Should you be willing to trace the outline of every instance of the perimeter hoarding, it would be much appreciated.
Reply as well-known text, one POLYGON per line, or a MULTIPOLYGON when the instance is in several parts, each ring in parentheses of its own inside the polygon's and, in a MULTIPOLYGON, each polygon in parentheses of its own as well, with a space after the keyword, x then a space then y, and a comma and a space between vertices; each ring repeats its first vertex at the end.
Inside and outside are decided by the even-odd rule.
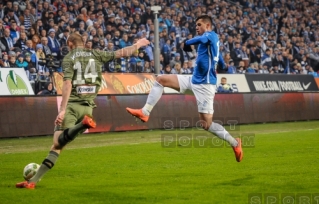
POLYGON ((251 92, 299 92, 314 91, 318 91, 318 87, 313 76, 311 75, 296 75, 276 74, 246 74, 246 78, 251 92))
MULTIPOLYGON (((319 93, 249 93, 247 94, 235 93, 233 94, 217 94, 214 101, 214 119, 220 120, 226 125, 228 119, 236 119, 239 124, 249 123, 270 122, 277 122, 319 119, 319 93)), ((99 95, 95 101, 98 107, 94 111, 94 117, 97 122, 97 128, 89 130, 89 132, 123 131, 149 129, 165 129, 165 121, 172 121, 173 126, 177 128, 181 126, 181 121, 189 121, 190 126, 195 126, 199 119, 198 117, 196 101, 194 96, 184 95, 179 94, 177 95, 163 95, 161 99, 153 109, 150 120, 146 123, 138 122, 126 112, 125 107, 139 108, 144 106, 147 96, 145 95, 99 95)), ((39 96, 23 97, 2 96, 0 100, 0 138, 45 135, 52 135, 53 131, 54 121, 58 112, 58 101, 61 97, 43 97, 39 96)))
POLYGON ((26 74, 25 70, 22 68, 1 68, 0 71, 0 95, 34 95, 34 92, 26 74))

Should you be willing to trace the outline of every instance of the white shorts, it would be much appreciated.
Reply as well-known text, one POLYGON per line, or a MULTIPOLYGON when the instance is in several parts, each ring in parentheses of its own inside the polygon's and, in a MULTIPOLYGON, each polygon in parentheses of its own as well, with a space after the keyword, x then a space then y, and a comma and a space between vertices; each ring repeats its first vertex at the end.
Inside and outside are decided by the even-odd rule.
POLYGON ((193 76, 189 75, 177 75, 181 93, 185 93, 186 90, 191 90, 194 94, 197 102, 198 108, 198 112, 201 113, 213 114, 214 112, 213 104, 214 102, 214 98, 216 90, 216 85, 208 84, 193 84, 191 81, 193 76))

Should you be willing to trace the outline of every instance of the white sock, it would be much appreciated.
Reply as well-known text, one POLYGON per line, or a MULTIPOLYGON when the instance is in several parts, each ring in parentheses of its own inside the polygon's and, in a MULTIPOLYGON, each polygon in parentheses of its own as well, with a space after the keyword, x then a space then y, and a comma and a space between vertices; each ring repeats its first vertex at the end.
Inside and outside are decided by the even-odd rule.
POLYGON ((159 100, 161 97, 163 93, 164 87, 156 81, 155 82, 149 94, 145 105, 142 109, 143 114, 145 115, 149 115, 153 108, 159 100))
POLYGON ((215 123, 213 122, 209 128, 208 131, 213 133, 213 134, 226 141, 233 147, 236 147, 238 144, 238 142, 230 135, 228 131, 226 131, 224 127, 217 123, 215 123))

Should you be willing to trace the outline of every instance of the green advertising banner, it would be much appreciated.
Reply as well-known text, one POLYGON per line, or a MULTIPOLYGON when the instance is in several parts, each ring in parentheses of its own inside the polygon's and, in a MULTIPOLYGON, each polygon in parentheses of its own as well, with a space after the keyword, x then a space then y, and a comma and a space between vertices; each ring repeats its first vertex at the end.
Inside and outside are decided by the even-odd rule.
POLYGON ((0 70, 0 95, 34 95, 34 91, 33 90, 26 74, 25 70, 21 68, 3 68, 1 69, 0 70))

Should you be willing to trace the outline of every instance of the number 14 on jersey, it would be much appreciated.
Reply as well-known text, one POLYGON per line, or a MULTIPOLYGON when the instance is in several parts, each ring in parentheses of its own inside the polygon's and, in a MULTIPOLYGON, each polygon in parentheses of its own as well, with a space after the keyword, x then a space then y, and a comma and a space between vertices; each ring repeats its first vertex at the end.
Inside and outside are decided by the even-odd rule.
POLYGON ((88 64, 87 64, 83 74, 82 66, 81 62, 77 61, 75 63, 73 67, 75 71, 76 69, 77 71, 77 75, 76 80, 73 81, 74 86, 75 85, 79 85, 86 84, 86 80, 89 79, 91 79, 91 83, 93 83, 95 82, 97 77, 98 77, 98 73, 96 72, 96 68, 94 59, 89 59, 88 64))

